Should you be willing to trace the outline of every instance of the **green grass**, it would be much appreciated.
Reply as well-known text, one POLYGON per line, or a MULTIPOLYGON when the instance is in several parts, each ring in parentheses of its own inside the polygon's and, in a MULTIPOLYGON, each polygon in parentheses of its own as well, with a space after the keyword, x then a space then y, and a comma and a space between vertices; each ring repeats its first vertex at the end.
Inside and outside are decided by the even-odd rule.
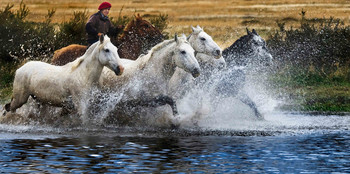
POLYGON ((8 86, 8 87, 1 88, 0 91, 0 104, 2 105, 7 103, 11 100, 12 92, 12 86, 8 86))
POLYGON ((332 112, 350 112, 350 83, 341 83, 333 82, 335 83, 319 84, 314 85, 290 86, 281 86, 274 92, 281 94, 280 97, 285 100, 287 104, 281 106, 280 109, 288 111, 309 111, 332 112))

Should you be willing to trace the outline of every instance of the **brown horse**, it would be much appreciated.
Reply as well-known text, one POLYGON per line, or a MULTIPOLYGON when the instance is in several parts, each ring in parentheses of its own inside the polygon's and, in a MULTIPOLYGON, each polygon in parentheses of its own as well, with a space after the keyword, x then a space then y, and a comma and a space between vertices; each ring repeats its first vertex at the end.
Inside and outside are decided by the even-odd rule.
MULTIPOLYGON (((147 21, 142 19, 142 17, 138 14, 135 18, 128 23, 124 30, 123 34, 113 42, 113 38, 112 40, 113 44, 118 48, 118 53, 120 57, 133 60, 137 59, 141 54, 146 54, 148 50, 157 44, 163 41, 163 36, 159 30, 147 21)), ((51 61, 51 64, 61 66, 73 61, 77 58, 81 56, 86 52, 87 46, 73 44, 55 51, 54 55, 51 61)))

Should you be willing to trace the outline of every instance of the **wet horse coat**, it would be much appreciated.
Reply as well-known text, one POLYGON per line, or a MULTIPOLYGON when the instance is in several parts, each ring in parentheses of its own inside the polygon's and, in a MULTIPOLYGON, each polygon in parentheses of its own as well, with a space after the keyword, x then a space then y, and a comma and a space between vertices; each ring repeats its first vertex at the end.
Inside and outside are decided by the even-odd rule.
POLYGON ((247 35, 244 35, 223 51, 223 56, 225 59, 228 68, 224 71, 219 73, 215 76, 213 80, 216 85, 216 89, 221 95, 226 96, 237 96, 241 101, 249 106, 253 110, 255 114, 258 118, 262 118, 262 116, 258 110, 255 103, 242 89, 245 83, 246 79, 246 71, 255 71, 263 66, 272 64, 272 56, 266 46, 266 42, 260 37, 254 29, 250 32, 247 28, 247 35), (245 68, 236 68, 239 66, 243 67, 245 68))
POLYGON ((79 101, 92 86, 97 85, 104 66, 108 67, 110 69, 117 75, 121 75, 124 69, 120 63, 120 59, 117 52, 117 48, 111 43, 109 37, 101 35, 99 43, 98 41, 88 49, 85 54, 74 61, 64 66, 55 66, 43 62, 35 61, 28 62, 16 71, 13 87, 13 93, 11 103, 6 105, 6 110, 14 112, 20 107, 27 102, 29 96, 32 96, 40 102, 56 106, 65 106, 72 103, 76 106, 78 106, 79 101))
MULTIPOLYGON (((213 40, 201 27, 197 26, 198 27, 192 27, 192 32, 187 39, 195 51, 196 58, 200 65, 202 71, 200 77, 196 78, 196 82, 200 81, 208 77, 203 77, 209 75, 207 72, 213 70, 209 68, 216 68, 220 69, 226 66, 225 60, 223 58, 221 49, 213 40)), ((176 70, 169 83, 169 89, 172 96, 176 99, 182 98, 184 94, 190 90, 195 84, 193 83, 195 79, 187 73, 180 68, 176 68, 176 70)))
MULTIPOLYGON (((139 15, 134 17, 136 19, 131 20, 125 28, 123 34, 114 42, 112 37, 112 42, 118 49, 118 53, 120 57, 133 60, 137 59, 141 54, 146 54, 148 50, 163 40, 163 36, 160 31, 147 21, 142 19, 139 15)), ((51 61, 51 64, 61 66, 73 61, 84 54, 87 48, 87 46, 75 44, 70 45, 55 51, 54 55, 51 61)))
POLYGON ((159 29, 156 28, 151 24, 148 21, 144 20, 138 15, 131 21, 128 24, 125 28, 123 33, 119 39, 115 42, 115 44, 118 48, 118 52, 121 58, 135 60, 142 54, 147 54, 148 50, 149 50, 154 46, 163 41, 163 36, 159 29))
MULTIPOLYGON (((139 104, 144 106, 150 103, 150 106, 157 106, 166 103, 173 105, 175 104, 169 96, 168 98, 168 84, 170 79, 174 73, 176 67, 183 69, 188 73, 195 77, 199 76, 200 69, 199 65, 194 56, 194 50, 186 40, 186 37, 179 37, 175 36, 175 39, 164 41, 151 49, 148 54, 140 57, 134 61, 129 60, 127 64, 125 64, 125 71, 122 76, 118 77, 112 74, 110 70, 105 69, 101 78, 104 86, 108 86, 117 93, 123 94, 123 98, 120 102, 126 105, 135 105, 139 104)), ((172 106, 172 108, 176 110, 176 106, 172 106)))

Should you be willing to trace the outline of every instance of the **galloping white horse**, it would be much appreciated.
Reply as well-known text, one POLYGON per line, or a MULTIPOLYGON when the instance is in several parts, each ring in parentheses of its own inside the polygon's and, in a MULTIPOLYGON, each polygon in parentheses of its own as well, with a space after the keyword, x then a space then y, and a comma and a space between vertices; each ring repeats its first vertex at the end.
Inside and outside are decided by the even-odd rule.
POLYGON ((63 66, 56 66, 42 62, 36 61, 28 62, 16 71, 13 87, 13 94, 11 102, 5 106, 6 110, 14 112, 20 107, 27 102, 29 95, 41 102, 56 106, 61 106, 65 107, 71 105, 73 101, 74 106, 79 106, 78 103, 81 98, 93 85, 97 85, 103 68, 105 66, 112 70, 117 75, 121 75, 124 69, 121 64, 119 56, 117 52, 117 48, 113 45, 108 37, 102 35, 99 42, 97 42, 90 46, 84 55, 74 61, 63 66))
MULTIPOLYGON (((222 57, 222 53, 221 49, 212 38, 212 37, 207 34, 201 27, 197 26, 196 28, 191 26, 192 32, 187 39, 195 51, 196 58, 200 65, 202 72, 200 77, 195 80, 197 81, 201 81, 209 77, 204 76, 209 76, 211 71, 215 69, 220 69, 225 67, 226 65, 224 58, 222 57)), ((191 88, 194 84, 194 77, 188 76, 190 75, 177 67, 175 72, 169 83, 169 90, 173 98, 178 98, 191 88)))
POLYGON ((113 76, 109 70, 104 70, 101 78, 104 85, 110 87, 118 92, 123 94, 122 102, 132 101, 138 103, 144 104, 148 102, 158 102, 153 100, 160 96, 164 96, 168 95, 168 84, 175 71, 176 67, 183 69, 186 72, 192 74, 193 78, 199 76, 200 72, 200 67, 194 55, 194 50, 186 39, 186 36, 178 37, 175 34, 175 39, 167 40, 153 47, 148 53, 149 54, 140 57, 134 61, 125 60, 126 64, 124 64, 125 68, 125 72, 122 76, 118 77, 113 76), (137 102, 142 101, 144 102, 137 102))

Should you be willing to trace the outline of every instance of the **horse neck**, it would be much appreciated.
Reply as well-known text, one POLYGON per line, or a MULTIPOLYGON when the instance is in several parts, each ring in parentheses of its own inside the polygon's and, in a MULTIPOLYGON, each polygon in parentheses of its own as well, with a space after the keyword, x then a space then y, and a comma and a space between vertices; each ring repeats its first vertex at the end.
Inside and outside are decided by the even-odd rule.
POLYGON ((120 40, 125 42, 126 41, 131 41, 130 44, 137 43, 137 42, 141 42, 143 40, 139 39, 141 38, 138 33, 138 31, 134 29, 136 27, 131 27, 128 31, 124 31, 123 35, 120 38, 120 40))
POLYGON ((95 48, 89 53, 89 49, 82 57, 78 58, 83 60, 77 69, 76 72, 80 74, 80 77, 85 77, 86 86, 87 85, 89 85, 97 83, 100 77, 102 72, 103 66, 99 61, 98 56, 98 49, 100 48, 95 48))
POLYGON ((126 46, 133 49, 133 51, 140 52, 139 50, 141 49, 142 44, 142 40, 140 38, 137 33, 134 33, 137 31, 126 31, 118 40, 117 45, 116 45, 118 48, 122 46, 126 46), (136 50, 137 48, 138 50, 136 50))
POLYGON ((173 61, 173 56, 174 52, 173 50, 176 43, 175 42, 171 40, 170 42, 164 43, 165 44, 163 48, 154 52, 148 53, 152 55, 151 56, 148 61, 145 68, 146 71, 146 69, 152 73, 153 71, 156 75, 157 73, 157 78, 161 79, 167 82, 171 80, 170 79, 174 73, 175 71, 176 66, 174 62, 173 61))
POLYGON ((245 64, 247 60, 248 59, 249 59, 254 51, 254 50, 251 49, 247 43, 249 38, 248 37, 250 36, 246 35, 244 36, 243 36, 236 41, 229 47, 225 49, 224 48, 223 55, 226 59, 224 60, 229 64, 236 63, 233 65, 237 65, 240 66, 245 64))

